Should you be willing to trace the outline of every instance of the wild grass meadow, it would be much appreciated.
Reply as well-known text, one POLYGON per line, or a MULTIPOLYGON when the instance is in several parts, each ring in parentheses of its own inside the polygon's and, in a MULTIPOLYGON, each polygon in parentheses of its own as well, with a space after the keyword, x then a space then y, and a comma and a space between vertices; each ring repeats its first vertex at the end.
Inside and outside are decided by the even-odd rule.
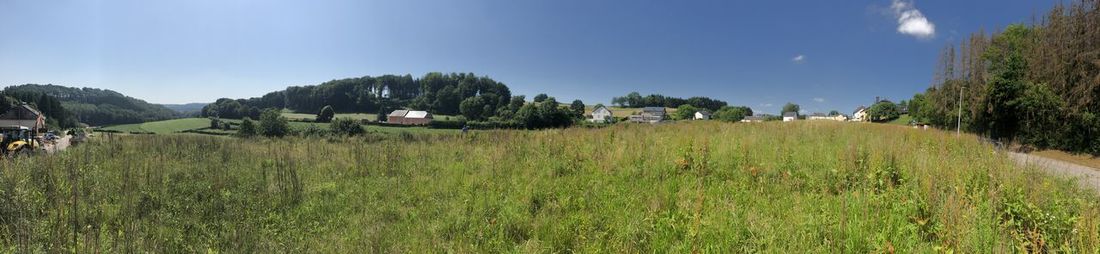
POLYGON ((467 134, 401 134, 340 139, 242 139, 185 135, 137 135, 98 139, 58 155, 38 159, 0 161, 0 252, 331 252, 342 253, 413 252, 531 252, 888 253, 939 252, 981 253, 1028 252, 1092 252, 1100 248, 1100 208, 1095 194, 1078 188, 1072 181, 1046 176, 1037 170, 1019 167, 972 137, 886 125, 813 122, 742 124, 697 122, 655 125, 619 125, 597 129, 578 128, 536 131, 480 131, 467 134))

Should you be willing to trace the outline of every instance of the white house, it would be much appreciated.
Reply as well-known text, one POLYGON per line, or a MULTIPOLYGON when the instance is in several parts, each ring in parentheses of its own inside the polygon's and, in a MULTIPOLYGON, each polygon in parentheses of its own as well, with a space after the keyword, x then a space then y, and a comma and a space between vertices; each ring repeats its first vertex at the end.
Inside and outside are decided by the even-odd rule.
POLYGON ((842 121, 846 121, 848 120, 847 116, 841 115, 836 115, 832 116, 821 113, 815 113, 807 117, 808 120, 825 120, 842 121))
POLYGON ((783 121, 786 122, 794 121, 798 119, 798 113, 796 112, 785 112, 782 117, 783 121))
POLYGON ((610 122, 613 118, 613 113, 609 109, 604 106, 600 105, 594 109, 591 113, 591 118, 587 121, 595 123, 605 123, 610 122))
POLYGON ((712 113, 706 110, 701 110, 694 113, 694 120, 708 120, 711 118, 712 114, 712 113))
POLYGON ((854 112, 852 116, 851 121, 859 122, 863 122, 869 120, 867 112, 867 108, 863 106, 859 106, 854 112))

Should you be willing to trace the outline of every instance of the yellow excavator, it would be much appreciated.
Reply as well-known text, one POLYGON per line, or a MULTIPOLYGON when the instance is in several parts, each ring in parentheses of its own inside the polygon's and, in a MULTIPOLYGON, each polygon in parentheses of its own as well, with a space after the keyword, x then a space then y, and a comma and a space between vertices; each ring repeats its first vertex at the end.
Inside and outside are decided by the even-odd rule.
POLYGON ((29 155, 42 148, 42 144, 36 139, 36 135, 29 128, 22 126, 0 126, 0 147, 2 147, 2 153, 7 156, 25 155, 29 155))

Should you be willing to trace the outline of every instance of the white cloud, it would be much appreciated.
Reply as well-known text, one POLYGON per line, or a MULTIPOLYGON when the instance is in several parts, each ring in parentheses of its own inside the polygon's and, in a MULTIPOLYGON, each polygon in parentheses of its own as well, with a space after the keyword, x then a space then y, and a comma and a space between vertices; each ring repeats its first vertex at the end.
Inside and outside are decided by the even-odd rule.
POLYGON ((796 56, 791 60, 795 63, 798 64, 804 63, 806 60, 806 59, 805 55, 800 54, 796 56))
POLYGON ((935 37, 935 25, 930 21, 917 9, 915 7, 911 0, 892 0, 891 9, 899 24, 897 31, 900 33, 916 37, 922 39, 929 39, 935 37))
POLYGON ((824 98, 816 97, 818 98, 813 98, 813 101, 820 103, 826 102, 824 98))
POLYGON ((760 104, 760 107, 768 108, 773 107, 773 104, 769 103, 763 103, 765 104, 760 104))

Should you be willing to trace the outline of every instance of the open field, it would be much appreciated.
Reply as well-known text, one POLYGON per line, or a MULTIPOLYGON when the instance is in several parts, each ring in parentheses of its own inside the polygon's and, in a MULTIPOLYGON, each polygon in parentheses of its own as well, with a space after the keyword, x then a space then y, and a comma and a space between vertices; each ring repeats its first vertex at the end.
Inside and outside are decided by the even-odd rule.
POLYGON ((187 130, 203 128, 210 126, 210 120, 205 118, 184 118, 182 119, 177 119, 136 124, 129 124, 104 127, 105 130, 114 130, 124 132, 152 132, 158 134, 164 134, 181 132, 187 130))
POLYGON ((901 114, 900 117, 894 120, 889 122, 889 124, 901 125, 905 125, 908 126, 913 119, 910 115, 906 114, 901 114))
POLYGON ((896 253, 1094 250, 1100 247, 1100 201, 1093 193, 1076 187, 1074 183, 1019 166, 972 137, 956 138, 951 133, 915 130, 890 125, 808 122, 741 124, 698 122, 653 125, 625 124, 605 128, 532 131, 485 131, 462 135, 371 136, 348 140, 246 140, 192 136, 119 136, 112 140, 97 140, 33 163, 26 160, 0 162, 1 251, 20 252, 175 252, 659 252, 896 253))
MULTIPOLYGON (((347 118, 355 120, 363 120, 376 121, 377 117, 377 114, 359 113, 340 113, 335 115, 335 118, 347 118)), ((286 117, 292 120, 299 120, 304 119, 311 120, 316 119, 316 114, 299 113, 283 112, 282 116, 286 117)))

